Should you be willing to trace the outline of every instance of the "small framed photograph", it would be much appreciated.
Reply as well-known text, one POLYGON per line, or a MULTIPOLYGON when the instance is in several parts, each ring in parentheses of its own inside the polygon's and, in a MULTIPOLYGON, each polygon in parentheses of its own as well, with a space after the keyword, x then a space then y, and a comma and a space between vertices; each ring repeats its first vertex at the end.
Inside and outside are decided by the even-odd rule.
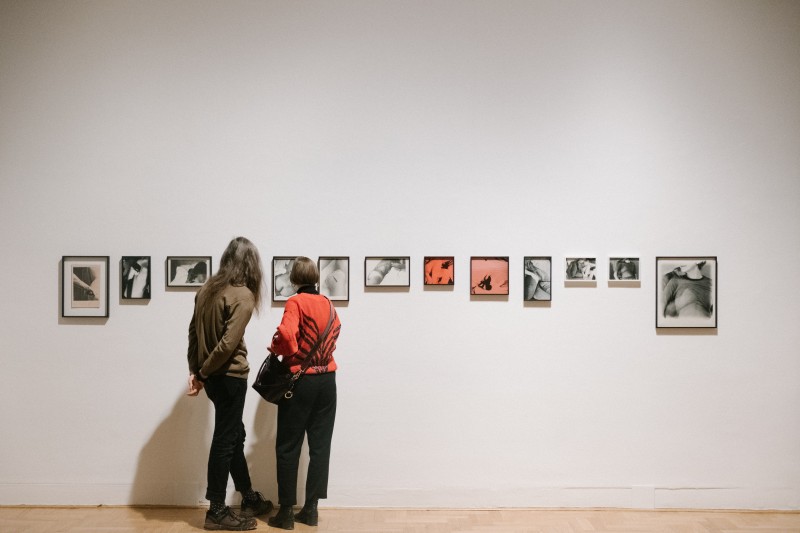
POLYGON ((272 302, 278 302, 285 301, 297 293, 297 288, 291 283, 290 278, 291 271, 297 256, 275 256, 272 260, 272 288, 272 302))
POLYGON ((62 285, 62 317, 101 317, 105 318, 109 316, 109 256, 62 256, 62 262, 61 281, 62 285))
POLYGON ((151 295, 151 260, 150 256, 122 256, 120 264, 120 291, 122 300, 143 299, 150 299, 151 295))
POLYGON ((383 257, 372 256, 370 257, 365 257, 365 287, 410 287, 410 256, 405 256, 383 257))
POLYGON ((424 285, 454 285, 454 256, 426 256, 424 259, 424 285))
POLYGON ((349 257, 335 256, 320 256, 318 259, 318 266, 320 277, 319 288, 319 292, 333 301, 349 301, 349 257))
POLYGON ((609 281, 624 282, 636 282, 640 281, 639 266, 640 261, 639 258, 633 258, 611 257, 609 260, 609 281))
POLYGON ((656 257, 656 328, 717 328, 717 258, 713 256, 705 257, 656 257))
POLYGON ((470 295, 509 295, 509 257, 494 257, 474 256, 470 258, 470 295))
POLYGON ((212 274, 212 260, 211 256, 168 256, 166 263, 166 271, 167 287, 201 287, 212 274))
POLYGON ((582 258, 568 257, 565 261, 565 280, 569 282, 587 282, 596 281, 596 258, 582 258))
POLYGON ((552 257, 546 256, 525 256, 523 266, 524 277, 523 284, 524 289, 523 298, 524 301, 551 301, 552 257))

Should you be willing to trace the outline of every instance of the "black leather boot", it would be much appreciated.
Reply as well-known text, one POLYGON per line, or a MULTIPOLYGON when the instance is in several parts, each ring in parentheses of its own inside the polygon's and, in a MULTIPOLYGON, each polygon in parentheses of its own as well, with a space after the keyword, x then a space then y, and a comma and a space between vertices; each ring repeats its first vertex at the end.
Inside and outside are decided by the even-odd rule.
POLYGON ((295 520, 304 524, 311 526, 318 526, 318 500, 316 499, 307 501, 299 513, 294 516, 295 520))
POLYGON ((286 530, 294 530, 294 522, 293 507, 290 505, 280 505, 279 511, 275 516, 268 519, 269 526, 286 530))

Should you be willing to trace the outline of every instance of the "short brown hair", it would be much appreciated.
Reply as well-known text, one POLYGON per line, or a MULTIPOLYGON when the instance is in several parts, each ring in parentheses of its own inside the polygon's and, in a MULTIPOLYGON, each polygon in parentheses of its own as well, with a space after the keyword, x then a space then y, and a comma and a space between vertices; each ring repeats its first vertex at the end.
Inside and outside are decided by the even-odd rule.
POLYGON ((296 258, 290 274, 290 282, 297 287, 309 285, 316 285, 319 280, 319 272, 315 263, 307 257, 301 256, 296 258))

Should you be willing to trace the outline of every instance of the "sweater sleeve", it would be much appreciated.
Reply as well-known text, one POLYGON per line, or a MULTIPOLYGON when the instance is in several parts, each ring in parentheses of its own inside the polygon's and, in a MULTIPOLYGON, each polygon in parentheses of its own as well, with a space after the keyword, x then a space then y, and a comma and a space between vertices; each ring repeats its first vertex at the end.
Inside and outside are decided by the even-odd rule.
POLYGON ((206 378, 213 374, 230 359, 243 337, 245 329, 251 318, 255 305, 254 299, 251 294, 248 298, 237 299, 230 304, 227 318, 225 322, 224 332, 219 342, 210 352, 208 357, 200 369, 201 377, 206 378))
POLYGON ((198 347, 196 333, 195 319, 196 317, 196 306, 189 325, 188 334, 188 340, 187 359, 190 373, 197 375, 199 371, 198 359, 197 355, 198 347))
POLYGON ((278 355, 291 356, 298 352, 298 341, 300 314, 299 305, 291 299, 287 301, 281 323, 273 337, 269 350, 278 355))

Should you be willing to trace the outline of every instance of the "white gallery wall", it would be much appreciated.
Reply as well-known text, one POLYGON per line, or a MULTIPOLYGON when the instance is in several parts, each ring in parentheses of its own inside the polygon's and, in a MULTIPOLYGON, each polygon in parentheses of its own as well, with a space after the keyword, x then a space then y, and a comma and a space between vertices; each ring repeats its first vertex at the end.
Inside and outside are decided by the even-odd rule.
MULTIPOLYGON (((350 302, 337 305, 344 326, 337 351, 339 398, 328 506, 475 507, 800 508, 800 3, 792 1, 302 1, 0 1, 0 247, 5 257, 0 322, 0 504, 201 504, 213 411, 206 397, 186 398, 186 337, 195 291, 165 289, 164 260, 171 255, 213 255, 215 268, 229 238, 244 234, 258 245, 267 273, 274 255, 343 255, 351 258, 350 302), (655 256, 707 255, 719 258, 717 330, 656 330, 655 326, 655 256), (109 255, 112 269, 108 319, 61 319, 60 262, 63 255, 109 255), (510 296, 477 300, 469 296, 469 256, 510 256, 510 296), (367 255, 410 255, 412 283, 406 291, 364 291, 362 262, 367 255), (132 305, 119 299, 119 266, 122 255, 151 255, 154 264, 152 300, 132 305), (550 305, 524 305, 521 266, 525 255, 553 256, 553 299, 550 305), (425 255, 456 256, 453 290, 424 290, 421 263, 425 255), (593 287, 566 287, 562 265, 568 256, 597 256, 599 279, 593 287), (641 283, 629 288, 609 286, 605 265, 610 256, 641 257, 641 283)), ((247 452, 256 488, 276 499, 274 448, 276 409, 251 393, 246 408, 247 452)), ((268 301, 246 332, 252 366, 259 366, 283 308, 268 301)))

